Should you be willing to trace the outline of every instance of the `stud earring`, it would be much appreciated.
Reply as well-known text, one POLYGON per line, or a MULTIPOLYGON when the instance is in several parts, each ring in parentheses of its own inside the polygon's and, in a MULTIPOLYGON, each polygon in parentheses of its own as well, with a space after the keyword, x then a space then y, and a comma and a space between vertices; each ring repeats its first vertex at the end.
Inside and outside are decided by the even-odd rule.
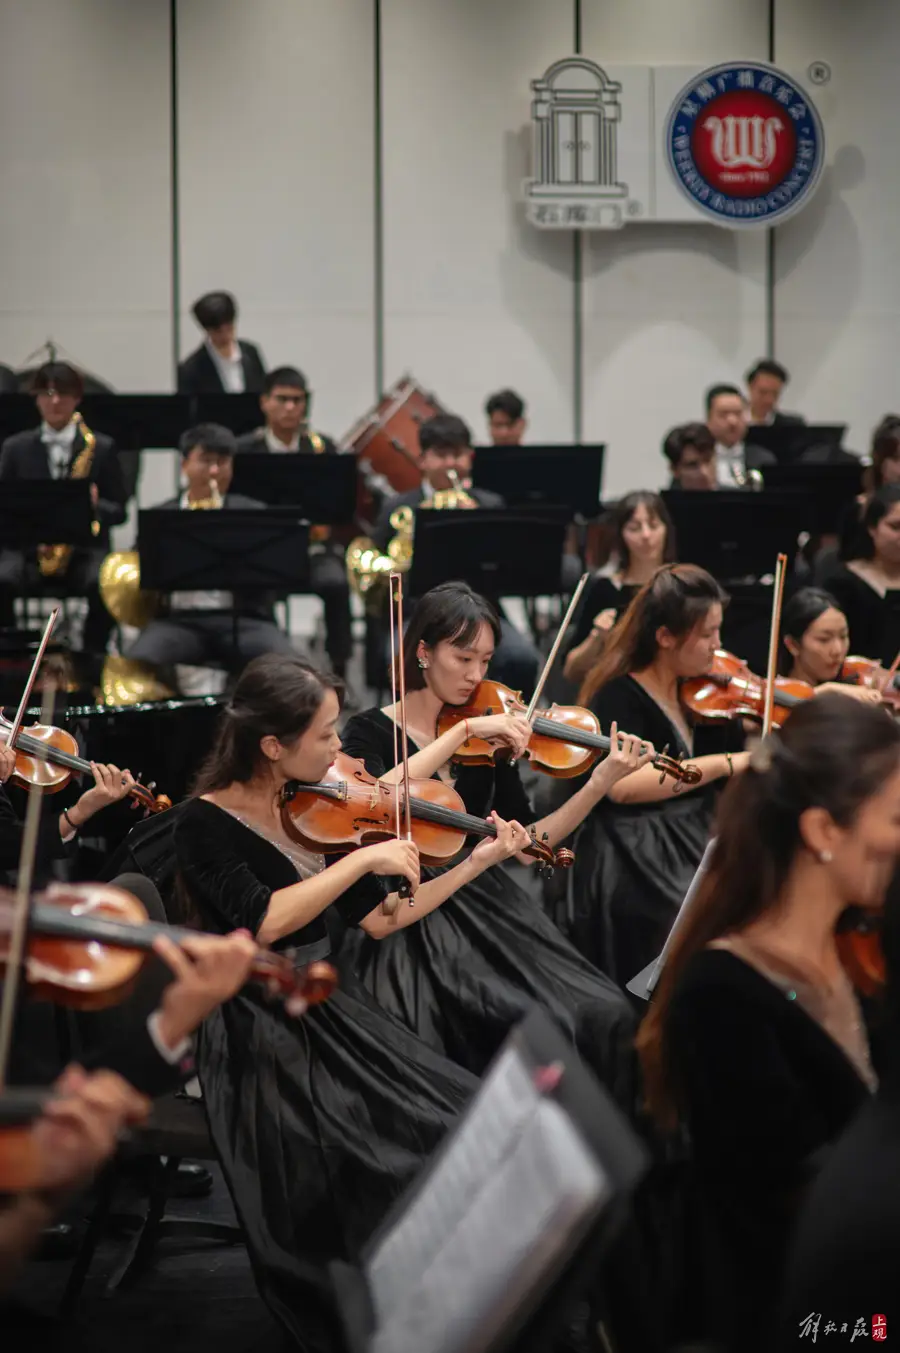
POLYGON ((831 862, 833 857, 831 852, 827 850, 820 851, 818 857, 821 863, 826 864, 831 862))
POLYGON ((417 658, 418 665, 421 670, 426 670, 428 665, 421 656, 417 658))

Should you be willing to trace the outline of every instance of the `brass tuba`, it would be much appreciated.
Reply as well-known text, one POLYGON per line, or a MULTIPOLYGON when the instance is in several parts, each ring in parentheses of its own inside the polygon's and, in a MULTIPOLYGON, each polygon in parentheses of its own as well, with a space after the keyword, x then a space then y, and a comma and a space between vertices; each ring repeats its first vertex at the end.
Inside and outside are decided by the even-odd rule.
MULTIPOLYGON (((67 571, 73 550, 73 546, 67 544, 39 545, 37 555, 40 573, 45 577, 62 577, 67 571)), ((96 437, 86 424, 80 413, 75 413, 72 418, 80 427, 84 443, 73 464, 68 477, 72 479, 89 479, 92 470, 96 446, 96 437)), ((100 526, 96 518, 92 524, 93 535, 99 534, 100 526)))

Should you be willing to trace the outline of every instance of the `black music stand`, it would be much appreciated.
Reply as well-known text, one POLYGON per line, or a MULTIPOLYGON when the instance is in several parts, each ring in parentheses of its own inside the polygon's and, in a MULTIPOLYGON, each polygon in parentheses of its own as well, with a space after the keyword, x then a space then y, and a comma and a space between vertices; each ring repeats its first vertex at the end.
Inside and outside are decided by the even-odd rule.
POLYGON ((95 542, 92 531, 93 511, 88 480, 26 480, 4 481, 0 487, 0 548, 24 549, 48 542, 85 547, 95 542))
POLYGON ((19 432, 36 428, 40 420, 36 410, 35 398, 29 394, 12 392, 0 394, 0 442, 19 432))
POLYGON ((569 510, 565 507, 430 510, 421 506, 416 512, 409 594, 417 598, 441 583, 453 580, 466 581, 473 589, 489 597, 557 595, 562 590, 561 563, 569 510))
POLYGON ((797 551, 799 534, 807 528, 808 506, 799 494, 769 490, 753 491, 727 490, 708 492, 664 491, 662 495, 675 525, 679 557, 705 569, 723 584, 736 579, 759 578, 772 573, 778 553, 786 553, 790 560, 797 551))
POLYGON ((132 452, 147 449, 172 449, 178 447, 182 433, 191 423, 190 399, 186 396, 175 394, 100 394, 84 395, 80 407, 88 426, 111 436, 120 451, 132 452))
POLYGON ((240 493, 274 506, 290 505, 302 508, 303 516, 313 522, 325 525, 343 525, 353 521, 356 509, 357 487, 357 461, 353 454, 319 454, 312 452, 275 453, 259 452, 242 452, 235 457, 231 492, 240 493))
POLYGON ((602 1262, 627 1213, 628 1199, 648 1167, 648 1155, 626 1120, 545 1013, 536 1009, 507 1038, 469 1106, 364 1250, 359 1265, 335 1262, 329 1266, 347 1353, 543 1353, 556 1347, 577 1303, 604 1296, 602 1262))
POLYGON ((848 507, 862 490, 864 468, 861 462, 855 458, 846 462, 814 464, 797 462, 766 466, 762 472, 766 488, 801 495, 806 516, 803 528, 815 536, 838 534, 848 507))
POLYGON ((190 425, 209 423, 221 424, 238 436, 257 429, 263 421, 258 393, 213 393, 190 396, 190 425))
MULTIPOLYGON (((138 513, 138 545, 142 588, 167 592, 222 590, 233 592, 271 592, 288 595, 309 589, 309 523, 301 519, 297 510, 249 509, 196 512, 173 509, 148 509, 138 513)), ((240 610, 231 606, 233 644, 236 652, 240 610)))
POLYGON ((795 463, 808 453, 819 449, 840 450, 847 425, 783 424, 779 423, 771 425, 753 425, 747 430, 746 443, 747 447, 755 446, 769 451, 776 456, 779 464, 795 463))
POLYGON ((472 480, 476 487, 499 493, 509 506, 566 505, 574 518, 593 519, 600 514, 605 444, 489 446, 476 448, 472 480))

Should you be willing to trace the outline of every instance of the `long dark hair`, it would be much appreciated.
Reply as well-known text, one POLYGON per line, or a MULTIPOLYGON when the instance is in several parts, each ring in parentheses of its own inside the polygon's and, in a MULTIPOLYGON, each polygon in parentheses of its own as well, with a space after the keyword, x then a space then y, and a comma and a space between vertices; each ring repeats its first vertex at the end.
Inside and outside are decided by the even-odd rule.
POLYGON ((869 498, 862 513, 858 558, 871 559, 875 557, 875 548, 871 533, 878 524, 896 504, 900 502, 900 483, 881 485, 869 498))
POLYGON ((259 744, 263 737, 272 735, 285 744, 291 744, 305 732, 320 706, 327 691, 335 689, 340 699, 341 689, 337 679, 320 672, 298 656, 272 653, 252 659, 239 678, 230 702, 222 714, 214 744, 198 774, 192 793, 196 797, 235 783, 246 783, 257 773, 264 758, 259 744))
POLYGON ((614 628, 599 660, 586 676, 579 695, 579 704, 588 705, 599 690, 614 678, 647 668, 657 655, 657 630, 665 627, 677 638, 685 637, 715 604, 727 605, 727 595, 710 574, 698 566, 687 564, 667 564, 659 568, 651 579, 635 596, 619 622, 614 628))
POLYGON ((850 827, 862 806, 897 769, 900 762, 900 728, 882 709, 834 693, 818 697, 796 708, 780 734, 766 740, 751 757, 750 768, 730 783, 720 799, 711 864, 675 937, 650 1009, 640 1028, 637 1041, 649 1107, 662 1127, 674 1125, 682 1105, 672 1051, 668 1039, 668 1015, 673 994, 689 960, 713 940, 741 930, 777 905, 802 842, 799 818, 811 807, 822 807, 840 827, 850 827))
POLYGON ((423 689, 426 684, 424 673, 418 664, 417 651, 420 641, 431 649, 443 641, 450 641, 455 647, 465 648, 473 642, 482 624, 490 626, 495 645, 500 643, 500 621, 496 610, 490 602, 463 582, 455 581, 442 584, 430 590, 415 604, 404 636, 404 677, 407 691, 423 689))
POLYGON ((663 525, 666 532, 662 563, 672 563, 677 559, 675 530, 673 522, 663 499, 658 493, 644 490, 629 492, 611 508, 609 526, 613 538, 611 554, 617 557, 620 569, 626 572, 630 564, 630 553, 624 535, 625 527, 640 506, 645 506, 650 517, 656 517, 663 525))
POLYGON ((794 658, 783 641, 789 637, 799 643, 810 626, 829 609, 833 609, 842 614, 841 606, 833 596, 823 589, 812 587, 804 587, 794 594, 784 606, 781 624, 782 640, 779 657, 779 668, 782 674, 788 673, 793 665, 794 658))
POLYGON ((871 464, 866 470, 864 476, 864 488, 868 491, 874 491, 881 487, 884 481, 883 474, 883 467, 886 460, 896 458, 900 449, 900 416, 893 414, 887 414, 872 433, 871 454, 871 464))

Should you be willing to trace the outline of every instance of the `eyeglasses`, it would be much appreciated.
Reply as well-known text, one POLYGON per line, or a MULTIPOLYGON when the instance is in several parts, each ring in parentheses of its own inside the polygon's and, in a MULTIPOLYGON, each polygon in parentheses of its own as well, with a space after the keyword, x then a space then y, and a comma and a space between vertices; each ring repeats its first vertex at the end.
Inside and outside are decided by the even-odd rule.
POLYGON ((270 396, 275 402, 281 405, 301 405, 305 403, 307 398, 306 392, 295 395, 275 394, 270 396))

